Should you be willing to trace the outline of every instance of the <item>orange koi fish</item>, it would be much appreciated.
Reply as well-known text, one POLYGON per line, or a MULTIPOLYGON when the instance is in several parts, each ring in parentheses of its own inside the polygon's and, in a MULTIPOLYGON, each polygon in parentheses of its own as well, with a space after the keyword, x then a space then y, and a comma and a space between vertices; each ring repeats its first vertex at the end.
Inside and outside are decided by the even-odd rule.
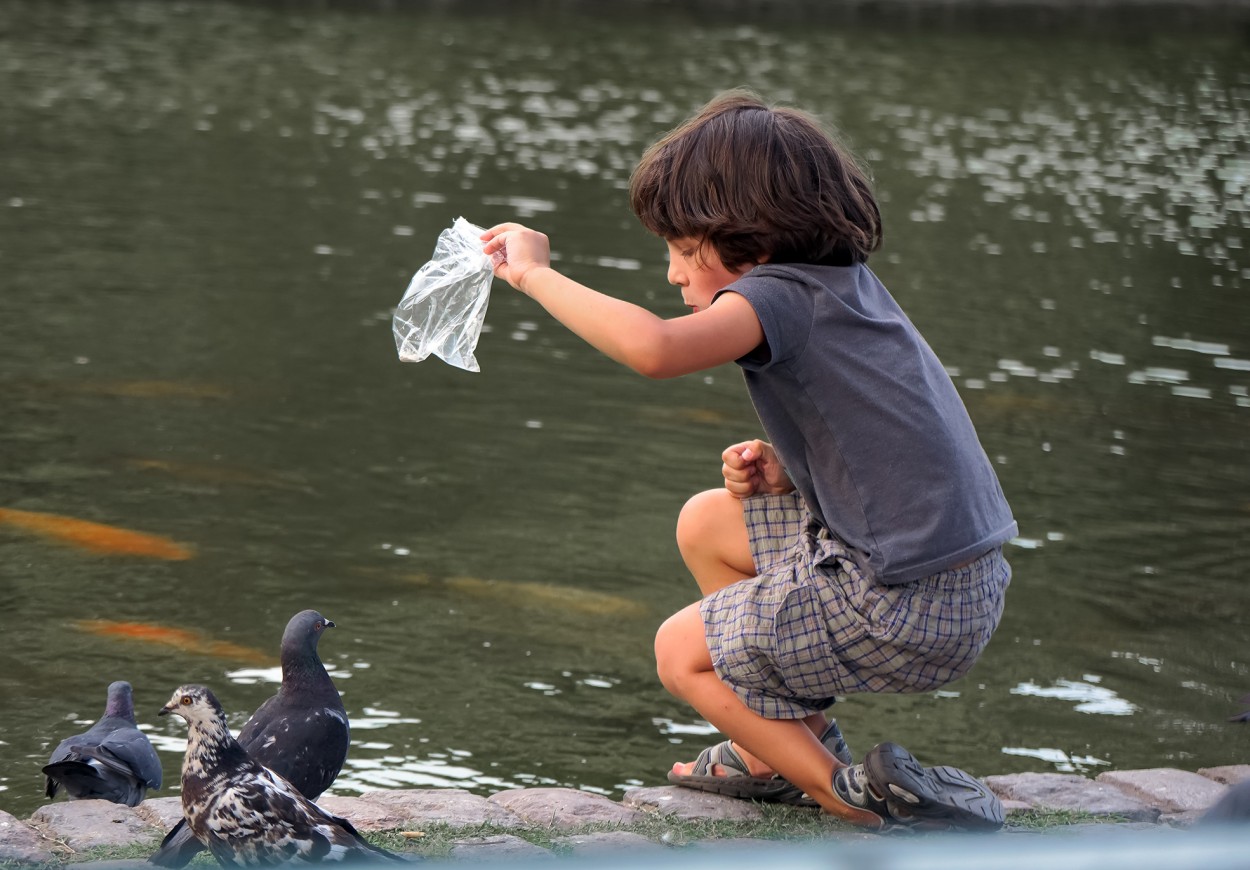
POLYGON ((95 552, 112 555, 139 556, 170 560, 187 560, 194 554, 191 548, 168 538, 55 514, 0 508, 0 524, 6 523, 42 536, 95 552))
POLYGON ((75 625, 78 629, 98 636, 117 638, 172 647, 185 652, 207 655, 244 662, 262 667, 274 667, 277 663, 273 657, 256 649, 226 641, 221 641, 191 630, 174 628, 154 624, 96 619, 76 621, 75 625))
POLYGON ((421 585, 439 585, 474 597, 505 601, 516 606, 556 607, 560 609, 596 615, 637 616, 647 613, 647 609, 640 603, 623 597, 570 586, 521 581, 502 581, 463 576, 434 579, 424 574, 411 574, 406 577, 411 582, 421 585))

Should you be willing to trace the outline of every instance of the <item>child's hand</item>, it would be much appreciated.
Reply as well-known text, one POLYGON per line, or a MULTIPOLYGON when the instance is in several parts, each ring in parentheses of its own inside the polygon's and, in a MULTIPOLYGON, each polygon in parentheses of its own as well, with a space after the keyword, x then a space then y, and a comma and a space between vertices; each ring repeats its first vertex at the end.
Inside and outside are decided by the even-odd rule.
POLYGON ((515 223, 503 223, 495 226, 485 232, 481 237, 485 244, 484 253, 492 259, 495 274, 502 278, 515 288, 524 292, 523 280, 532 269, 550 266, 550 250, 548 236, 515 223))
POLYGON ((778 494, 793 491, 794 487, 772 446, 766 442, 757 439, 729 446, 722 454, 722 472, 727 490, 741 500, 760 493, 778 494))

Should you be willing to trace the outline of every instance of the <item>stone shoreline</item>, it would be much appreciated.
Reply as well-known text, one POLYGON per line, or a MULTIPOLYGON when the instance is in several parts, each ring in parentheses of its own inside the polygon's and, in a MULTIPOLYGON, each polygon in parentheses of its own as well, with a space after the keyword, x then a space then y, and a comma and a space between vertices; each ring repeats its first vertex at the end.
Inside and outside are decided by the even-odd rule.
MULTIPOLYGON (((348 818, 361 832, 396 832, 419 841, 425 825, 465 832, 465 838, 453 840, 449 859, 501 860, 559 855, 585 856, 673 851, 662 835, 656 840, 628 830, 658 816, 678 821, 719 820, 750 824, 764 819, 765 810, 757 804, 672 786, 632 788, 617 802, 601 795, 564 788, 522 788, 483 797, 460 789, 380 790, 354 797, 325 795, 318 803, 329 812, 348 818), (541 829, 552 846, 551 850, 507 831, 541 829), (474 833, 483 829, 495 832, 487 836, 474 833)), ((1092 779, 1077 774, 1025 773, 986 777, 985 782, 1003 801, 1008 813, 1005 835, 1037 829, 1012 824, 1012 815, 1034 811, 1071 811, 1096 824, 1058 826, 1050 830, 1106 829, 1108 821, 1157 830, 1186 829, 1231 787, 1250 778, 1250 765, 1231 765, 1190 771, 1168 768, 1105 772, 1092 779)), ((156 847, 165 832, 182 816, 179 797, 150 798, 134 808, 102 801, 65 801, 46 804, 24 821, 0 810, 0 864, 31 865, 78 863, 93 869, 149 866, 141 859, 114 861, 84 860, 103 849, 156 847)), ((871 840, 878 837, 828 818, 828 840, 871 840)), ((754 840, 749 835, 733 843, 754 840)))

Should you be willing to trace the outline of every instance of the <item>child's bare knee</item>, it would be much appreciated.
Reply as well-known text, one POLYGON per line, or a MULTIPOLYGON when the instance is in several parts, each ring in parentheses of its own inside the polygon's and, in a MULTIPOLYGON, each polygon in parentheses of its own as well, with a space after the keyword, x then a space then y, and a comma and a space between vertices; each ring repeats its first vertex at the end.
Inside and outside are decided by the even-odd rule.
POLYGON ((702 544, 706 545, 707 537, 720 527, 725 508, 723 502, 725 498, 734 498, 725 489, 704 490, 689 498, 679 513, 676 529, 676 536, 679 549, 685 554, 702 544))
POLYGON ((669 618, 657 631, 654 648, 655 652, 657 674, 663 686, 675 696, 682 697, 680 689, 684 669, 680 664, 683 660, 679 647, 680 642, 679 631, 673 623, 673 618, 669 618))

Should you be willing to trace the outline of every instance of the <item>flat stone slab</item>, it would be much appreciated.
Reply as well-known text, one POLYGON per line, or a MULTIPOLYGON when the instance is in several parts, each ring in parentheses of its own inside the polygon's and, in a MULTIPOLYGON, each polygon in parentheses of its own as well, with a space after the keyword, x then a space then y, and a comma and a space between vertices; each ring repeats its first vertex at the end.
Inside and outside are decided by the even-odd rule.
POLYGON ((764 813, 760 806, 749 801, 677 786, 660 786, 636 788, 625 791, 621 801, 624 805, 685 820, 705 819, 737 821, 754 821, 763 818, 764 813))
POLYGON ((493 836, 469 838, 457 841, 451 848, 450 857, 457 860, 498 862, 497 861, 518 859, 555 858, 553 853, 516 836, 506 834, 493 836))
POLYGON ((167 831, 183 819, 181 796, 147 799, 134 808, 137 814, 146 821, 151 824, 167 831))
POLYGON ((488 800, 511 811, 528 823, 560 830, 565 830, 603 823, 627 825, 643 821, 645 817, 638 811, 601 795, 568 788, 546 787, 512 789, 491 795, 488 800))
POLYGON ((1100 774, 1095 781, 1115 786, 1131 796, 1156 807, 1164 814, 1182 814, 1205 810, 1218 801, 1229 787, 1195 773, 1172 768, 1110 771, 1100 774))
POLYGON ((1200 768, 1196 773, 1219 783, 1231 786, 1250 779, 1250 765, 1226 765, 1208 768, 1200 768))
POLYGON ((55 863, 55 857, 48 842, 41 837, 33 828, 6 812, 0 810, 0 862, 11 861, 25 863, 55 863))
POLYGON ((1020 773, 985 777, 985 784, 1000 798, 1023 802, 1039 809, 1083 811, 1095 816, 1122 816, 1132 821, 1156 822, 1161 811, 1139 798, 1130 795, 1110 783, 1097 782, 1075 774, 1039 773, 1020 773))
POLYGON ((56 840, 60 840, 75 851, 101 846, 124 846, 149 840, 158 841, 165 833, 164 829, 146 822, 133 808, 104 800, 79 800, 53 803, 42 806, 31 815, 30 823, 56 840))
POLYGON ((600 833, 579 834, 553 838, 553 843, 560 847, 563 854, 580 857, 605 855, 609 856, 627 853, 631 855, 641 853, 660 853, 668 851, 668 847, 655 842, 639 834, 625 831, 612 831, 600 833))
POLYGON ((421 789, 417 790, 378 790, 367 792, 358 797, 323 796, 316 802, 326 811, 348 819, 359 830, 419 829, 422 825, 443 824, 455 828, 472 827, 487 823, 506 828, 518 827, 523 824, 521 818, 506 808, 461 789, 421 789))

